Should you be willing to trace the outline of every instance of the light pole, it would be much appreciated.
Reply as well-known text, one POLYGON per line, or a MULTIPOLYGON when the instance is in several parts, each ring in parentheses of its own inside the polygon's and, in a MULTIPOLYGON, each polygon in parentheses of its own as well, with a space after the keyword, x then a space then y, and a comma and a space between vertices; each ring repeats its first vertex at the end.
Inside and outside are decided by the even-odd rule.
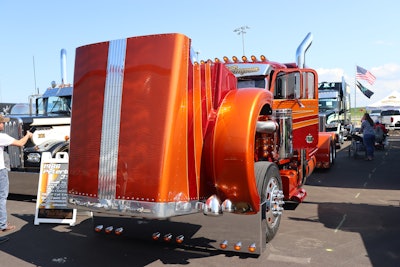
POLYGON ((245 56, 244 40, 244 34, 245 34, 247 29, 251 29, 247 26, 242 26, 240 27, 235 29, 234 32, 235 32, 239 35, 242 35, 242 42, 243 52, 243 56, 245 56))

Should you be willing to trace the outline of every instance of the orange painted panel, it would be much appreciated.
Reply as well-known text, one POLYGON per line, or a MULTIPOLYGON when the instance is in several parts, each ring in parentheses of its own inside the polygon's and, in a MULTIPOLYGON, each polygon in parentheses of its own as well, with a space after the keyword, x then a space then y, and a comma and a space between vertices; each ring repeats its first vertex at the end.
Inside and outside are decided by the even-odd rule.
POLYGON ((74 78, 73 109, 71 121, 71 136, 69 164, 69 175, 68 190, 87 196, 97 196, 97 191, 100 148, 103 109, 104 91, 106 74, 108 42, 93 45, 80 47, 76 51, 75 74, 74 78))
POLYGON ((148 36, 128 39, 125 67, 125 73, 121 114, 121 128, 119 149, 117 186, 117 197, 139 200, 162 202, 174 201, 177 196, 182 200, 187 200, 189 197, 188 186, 188 85, 189 39, 181 34, 148 36))

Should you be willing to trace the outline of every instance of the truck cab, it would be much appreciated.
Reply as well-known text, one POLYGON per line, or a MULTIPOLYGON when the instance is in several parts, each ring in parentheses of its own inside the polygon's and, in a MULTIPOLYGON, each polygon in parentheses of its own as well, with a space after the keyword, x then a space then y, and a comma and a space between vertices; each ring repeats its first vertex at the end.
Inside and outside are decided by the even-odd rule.
POLYGON ((348 136, 352 129, 350 107, 350 90, 348 85, 342 77, 342 82, 321 82, 318 86, 319 102, 318 104, 319 108, 320 130, 322 132, 336 132, 337 140, 336 146, 339 147, 348 136))
POLYGON ((47 89, 43 95, 34 95, 30 97, 30 110, 35 111, 30 114, 10 114, 10 120, 5 126, 5 132, 17 139, 22 138, 28 130, 33 131, 33 137, 27 143, 24 148, 12 146, 8 147, 8 153, 10 157, 10 167, 11 171, 40 172, 40 162, 42 152, 48 151, 54 154, 58 152, 68 151, 68 144, 70 128, 71 105, 72 97, 72 86, 68 85, 64 85, 56 86, 54 83, 53 87, 47 89))

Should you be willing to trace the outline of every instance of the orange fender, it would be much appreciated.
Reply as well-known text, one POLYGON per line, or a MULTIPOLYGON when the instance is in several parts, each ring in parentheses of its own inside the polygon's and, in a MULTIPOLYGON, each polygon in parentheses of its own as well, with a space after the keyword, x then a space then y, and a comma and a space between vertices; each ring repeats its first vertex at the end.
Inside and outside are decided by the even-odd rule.
POLYGON ((227 198, 234 203, 248 204, 251 211, 259 211, 260 198, 257 190, 254 169, 254 148, 256 125, 257 120, 261 110, 264 105, 272 102, 272 96, 269 91, 257 89, 242 89, 240 90, 232 90, 227 94, 219 107, 213 136, 212 155, 212 159, 213 175, 217 191, 222 201, 227 198))
POLYGON ((319 134, 318 149, 315 155, 316 157, 316 167, 319 168, 330 168, 333 163, 335 155, 334 151, 335 147, 335 133, 327 132, 320 132, 319 134))

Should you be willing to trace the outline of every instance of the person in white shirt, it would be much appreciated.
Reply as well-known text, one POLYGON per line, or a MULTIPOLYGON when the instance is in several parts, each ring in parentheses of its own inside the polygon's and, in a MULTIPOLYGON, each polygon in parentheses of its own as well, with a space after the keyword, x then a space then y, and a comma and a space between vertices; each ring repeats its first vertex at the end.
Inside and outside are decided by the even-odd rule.
POLYGON ((25 136, 18 140, 14 138, 3 132, 4 130, 4 123, 10 121, 10 118, 0 115, 0 230, 4 232, 15 229, 15 226, 8 223, 7 216, 6 203, 9 191, 9 187, 8 170, 5 165, 4 156, 4 148, 10 145, 18 146, 21 147, 25 145, 28 140, 32 137, 32 133, 28 130, 25 136))

